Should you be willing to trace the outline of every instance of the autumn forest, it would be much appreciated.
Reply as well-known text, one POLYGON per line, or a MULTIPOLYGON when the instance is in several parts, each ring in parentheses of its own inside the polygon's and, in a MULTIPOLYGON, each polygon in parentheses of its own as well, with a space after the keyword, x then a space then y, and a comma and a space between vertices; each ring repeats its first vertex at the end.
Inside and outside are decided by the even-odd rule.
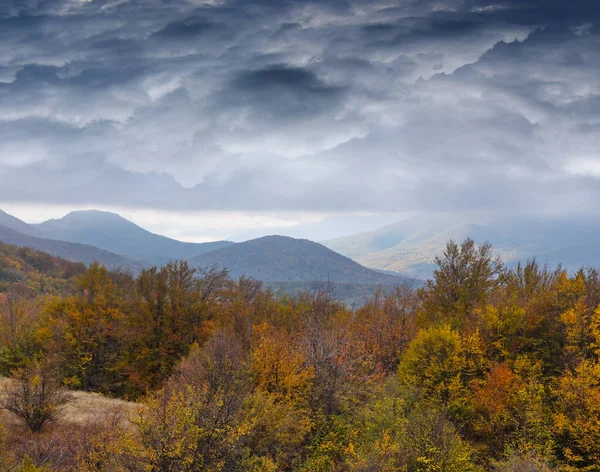
POLYGON ((469 238, 460 244, 449 242, 432 279, 421 289, 407 285, 377 294, 354 311, 333 299, 325 290, 292 297, 273 292, 252 278, 233 279, 219 267, 193 268, 183 261, 143 270, 138 276, 61 260, 33 250, 1 245, 0 373, 5 378, 1 395, 0 462, 4 471, 292 471, 600 471, 600 273, 591 269, 570 274, 560 268, 540 267, 535 261, 509 268, 493 257, 491 245, 476 246, 469 238), (66 411, 79 391, 97 393, 128 408, 108 408, 87 421, 72 421, 66 411))

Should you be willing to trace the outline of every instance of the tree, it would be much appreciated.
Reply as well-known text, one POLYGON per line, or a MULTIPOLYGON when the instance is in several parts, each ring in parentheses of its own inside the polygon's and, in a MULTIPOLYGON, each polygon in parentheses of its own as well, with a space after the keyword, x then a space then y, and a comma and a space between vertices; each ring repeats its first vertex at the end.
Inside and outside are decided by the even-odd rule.
POLYGON ((482 470, 475 464, 473 447, 466 441, 462 439, 440 405, 432 402, 412 402, 403 397, 403 392, 393 380, 387 382, 384 391, 362 410, 358 416, 356 425, 357 437, 348 448, 347 463, 351 471, 369 472, 426 471, 462 472, 482 470))
POLYGON ((268 325, 267 322, 254 327, 255 345, 253 352, 253 369, 256 374, 256 381, 259 389, 274 395, 288 398, 305 399, 312 379, 311 371, 306 368, 306 360, 296 341, 282 329, 277 329, 268 325))
POLYGON ((568 464, 582 470, 598 470, 597 467, 600 462, 600 363, 589 360, 585 360, 574 371, 565 373, 558 382, 555 422, 557 440, 561 447, 559 452, 568 464))
POLYGON ((0 406, 12 413, 22 420, 30 431, 34 433, 40 432, 45 425, 56 420, 60 415, 61 407, 67 404, 73 398, 67 392, 60 388, 56 381, 51 376, 51 369, 36 360, 31 365, 16 371, 12 378, 12 382, 5 389, 5 395, 0 400, 0 406))
POLYGON ((76 295, 64 298, 55 297, 46 301, 43 308, 45 325, 48 332, 53 333, 45 350, 56 352, 63 382, 71 388, 78 388, 115 395, 124 393, 124 374, 119 368, 121 361, 121 347, 124 330, 123 326, 127 318, 124 298, 122 293, 123 287, 118 286, 111 278, 111 272, 95 263, 76 280, 77 291, 76 295))
POLYGON ((448 242, 442 257, 436 257, 435 262, 438 267, 434 272, 434 280, 427 283, 426 290, 420 291, 424 301, 424 313, 426 317, 435 321, 448 323, 454 327, 463 327, 470 318, 475 307, 484 305, 492 289, 497 286, 503 267, 499 258, 494 258, 491 244, 487 243, 477 246, 472 239, 467 238, 459 246, 453 239, 448 242))
POLYGON ((369 366, 375 375, 386 375, 396 371, 401 355, 416 333, 416 315, 418 304, 416 293, 410 285, 403 285, 395 288, 393 292, 387 294, 380 290, 364 306, 357 310, 352 320, 352 332, 354 340, 354 346, 363 357, 361 364, 374 364, 369 366))
POLYGON ((138 431, 142 448, 140 456, 147 467, 142 469, 157 472, 170 471, 222 470, 222 466, 229 458, 232 435, 235 430, 237 416, 241 409, 249 389, 248 368, 238 339, 229 332, 219 331, 201 348, 194 345, 188 357, 179 364, 176 375, 163 388, 146 397, 139 415, 134 421, 138 431))
MULTIPOLYGON (((292 466, 302 454, 302 445, 311 428, 311 423, 308 410, 303 408, 296 403, 276 395, 271 395, 261 391, 257 391, 247 397, 242 408, 238 426, 233 434, 234 454, 230 469, 237 470, 249 470, 249 465, 261 462, 274 465, 276 470, 294 470, 292 466), (233 463, 242 465, 241 469, 234 469, 233 463)), ((262 468, 256 470, 266 470, 262 468)))
POLYGON ((4 302, 0 301, 0 374, 8 375, 10 371, 23 366, 41 348, 35 339, 34 332, 39 316, 37 303, 32 297, 13 289, 4 296, 4 302))
POLYGON ((464 394, 464 390, 469 381, 482 374, 485 369, 485 359, 479 349, 480 342, 477 334, 470 336, 463 337, 456 331, 447 326, 422 330, 410 344, 402 357, 399 367, 400 380, 406 385, 418 389, 423 397, 435 399, 446 405, 453 401, 461 398, 464 394))
MULTIPOLYGON (((472 384, 473 395, 471 401, 473 408, 469 424, 477 441, 484 444, 487 448, 486 455, 495 458, 501 458, 509 447, 518 447, 520 452, 542 457, 549 455, 552 445, 551 429, 552 421, 545 404, 546 394, 544 386, 539 380, 539 368, 536 376, 534 368, 527 367, 524 372, 513 372, 506 363, 494 363, 483 380, 472 384)), ((522 361, 517 363, 517 369, 522 370, 522 361)))
POLYGON ((194 277, 195 270, 188 267, 187 263, 176 261, 159 268, 155 267, 143 270, 136 279, 136 292, 138 296, 133 314, 129 321, 132 329, 131 343, 135 346, 129 354, 129 375, 131 386, 130 394, 134 396, 160 388, 169 377, 178 361, 184 356, 195 339, 195 330, 192 322, 198 314, 195 303, 198 299, 194 277))
POLYGON ((343 309, 330 298, 329 294, 320 293, 313 298, 310 306, 310 310, 301 341, 303 355, 306 360, 306 365, 311 371, 311 385, 309 393, 309 403, 314 414, 322 414, 326 416, 336 413, 339 407, 339 394, 343 387, 346 374, 343 353, 343 347, 346 341, 344 331, 333 323, 335 314, 343 309))

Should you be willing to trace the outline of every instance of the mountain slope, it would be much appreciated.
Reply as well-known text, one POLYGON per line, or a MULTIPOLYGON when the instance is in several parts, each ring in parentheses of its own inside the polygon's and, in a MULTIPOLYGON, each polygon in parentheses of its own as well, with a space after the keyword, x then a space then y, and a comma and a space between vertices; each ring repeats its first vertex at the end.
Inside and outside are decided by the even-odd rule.
POLYGON ((445 216, 433 219, 425 217, 414 217, 388 225, 376 230, 334 239, 322 242, 326 247, 356 260, 363 256, 377 252, 382 252, 394 248, 400 244, 407 246, 421 246, 422 242, 445 235, 449 236, 462 233, 462 227, 469 223, 445 216))
POLYGON ((203 253, 224 247, 233 243, 225 241, 206 243, 190 243, 182 242, 152 233, 123 218, 117 214, 94 210, 89 211, 78 211, 72 212, 60 219, 52 219, 35 226, 47 238, 55 239, 91 245, 114 253, 136 258, 154 264, 159 264, 174 259, 188 259, 203 253))
POLYGON ((430 278, 433 269, 435 256, 441 254, 448 239, 461 240, 474 232, 476 226, 463 221, 447 217, 432 219, 420 217, 415 217, 371 231, 323 242, 325 246, 356 261, 365 266, 375 269, 400 273, 419 278, 430 278))
POLYGON ((203 254, 191 260, 194 265, 203 266, 217 265, 228 268, 232 277, 247 275, 266 282, 285 282, 330 281, 335 283, 401 285, 406 279, 374 271, 362 266, 348 258, 334 252, 322 245, 311 241, 280 236, 268 236, 232 245, 209 253, 203 254))
POLYGON ((19 247, 0 242, 0 305, 3 295, 12 290, 23 293, 23 287, 27 287, 32 293, 47 294, 71 294, 73 289, 72 278, 85 272, 85 264, 70 261, 60 258, 54 257, 46 253, 28 248, 19 247))
POLYGON ((120 268, 136 272, 142 267, 139 263, 126 258, 92 246, 62 241, 53 240, 35 237, 18 232, 6 226, 0 225, 0 242, 7 244, 35 249, 70 261, 82 262, 88 264, 94 262, 98 262, 112 269, 120 268))
POLYGON ((34 236, 41 236, 40 232, 33 226, 28 224, 17 218, 1 210, 0 211, 0 224, 14 230, 27 235, 34 236))
POLYGON ((449 238, 459 241, 471 236, 478 244, 489 240, 499 256, 508 264, 536 257, 540 262, 555 265, 560 262, 568 269, 573 271, 582 266, 600 266, 600 242, 597 237, 600 232, 600 221, 573 217, 556 219, 550 218, 506 218, 475 223, 446 216, 442 217, 423 217, 413 218, 369 232, 323 242, 323 244, 333 250, 352 258, 361 264, 371 268, 397 272, 420 278, 430 278, 435 265, 434 261, 435 255, 441 255, 449 238), (586 248, 585 252, 576 248, 586 248))

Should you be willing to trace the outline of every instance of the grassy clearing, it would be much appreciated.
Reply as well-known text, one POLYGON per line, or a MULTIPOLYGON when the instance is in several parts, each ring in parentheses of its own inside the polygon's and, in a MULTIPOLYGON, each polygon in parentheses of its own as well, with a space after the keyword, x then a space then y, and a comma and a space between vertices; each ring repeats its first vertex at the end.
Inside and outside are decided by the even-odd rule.
MULTIPOLYGON (((101 394, 77 391, 72 391, 73 401, 64 406, 62 414, 57 422, 59 424, 84 424, 94 422, 95 420, 102 419, 110 415, 121 415, 124 421, 136 413, 138 404, 117 399, 106 397, 101 394)), ((20 424, 15 416, 4 410, 0 409, 0 423, 9 426, 20 424)), ((6 388, 10 385, 10 379, 4 377, 0 377, 0 397, 4 396, 6 388)))

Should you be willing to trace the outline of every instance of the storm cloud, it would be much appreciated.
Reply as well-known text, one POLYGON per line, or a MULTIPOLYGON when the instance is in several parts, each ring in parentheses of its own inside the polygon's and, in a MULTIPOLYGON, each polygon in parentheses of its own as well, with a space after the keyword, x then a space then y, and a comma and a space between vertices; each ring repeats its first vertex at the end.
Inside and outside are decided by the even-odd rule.
POLYGON ((170 211, 385 212, 448 211, 593 212, 600 196, 600 3, 588 0, 364 0, 295 1, 189 0, 21 0, 0 3, 0 201, 130 207, 170 211))

